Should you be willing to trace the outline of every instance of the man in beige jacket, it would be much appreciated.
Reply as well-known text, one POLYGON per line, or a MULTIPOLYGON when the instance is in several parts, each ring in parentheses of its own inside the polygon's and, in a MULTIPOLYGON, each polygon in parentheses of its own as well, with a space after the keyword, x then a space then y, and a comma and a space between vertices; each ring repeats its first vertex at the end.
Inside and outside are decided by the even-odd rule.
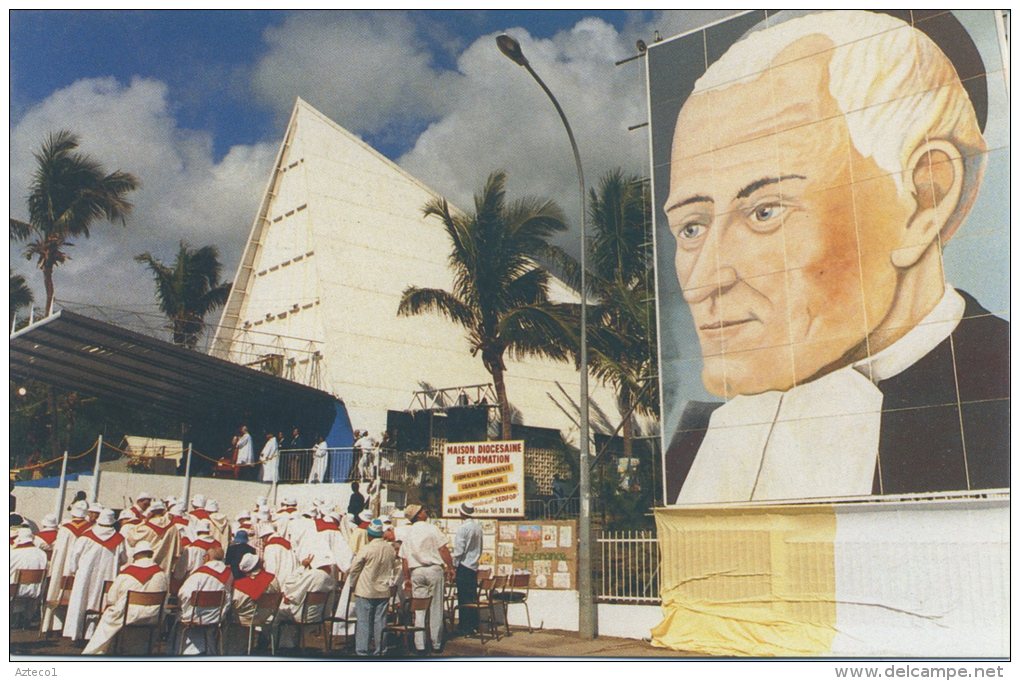
POLYGON ((362 547, 352 562, 349 581, 353 586, 353 593, 356 598, 355 606, 356 620, 355 643, 357 656, 382 656, 384 652, 383 632, 385 623, 387 605, 392 589, 399 577, 401 564, 391 544, 383 538, 384 526, 380 519, 372 519, 367 530, 368 542, 362 547), (370 650, 370 638, 374 644, 370 650))

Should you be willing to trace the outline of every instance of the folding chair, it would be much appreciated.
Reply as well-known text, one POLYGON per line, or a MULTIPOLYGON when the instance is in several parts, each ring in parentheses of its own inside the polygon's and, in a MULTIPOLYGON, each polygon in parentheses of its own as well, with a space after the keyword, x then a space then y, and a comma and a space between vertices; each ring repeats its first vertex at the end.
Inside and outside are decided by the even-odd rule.
MULTIPOLYGON (((254 642, 255 631, 262 627, 272 626, 275 622, 283 597, 283 592, 263 593, 255 602, 256 608, 251 617, 247 618, 239 617, 238 622, 240 626, 247 629, 247 655, 251 655, 254 642)), ((275 640, 270 634, 270 653, 275 656, 275 640)))
POLYGON ((323 651, 329 653, 331 641, 326 637, 326 607, 330 598, 331 592, 327 591, 308 592, 304 600, 299 617, 293 620, 280 621, 277 630, 278 636, 280 630, 288 626, 297 626, 299 636, 298 647, 303 653, 305 649, 304 641, 305 629, 309 626, 319 626, 323 641, 323 651), (318 614, 314 616, 309 616, 309 611, 316 606, 320 608, 318 614))
POLYGON ((493 638, 498 638, 495 621, 492 597, 493 592, 497 587, 497 580, 501 579, 505 581, 506 577, 487 577, 480 579, 475 603, 465 603, 460 606, 468 610, 475 610, 478 614, 478 626, 476 631, 480 642, 484 643, 484 634, 481 613, 486 612, 488 616, 489 635, 493 638))
MULTIPOLYGON (((330 615, 325 618, 326 631, 329 638, 327 649, 332 650, 335 625, 343 625, 344 632, 344 646, 347 647, 352 643, 353 637, 349 634, 350 628, 356 621, 354 614, 354 607, 355 597, 352 590, 348 597, 348 601, 343 613, 330 615)), ((344 582, 338 580, 335 592, 337 607, 341 602, 344 582)))
MULTIPOLYGON (((67 575, 60 578, 60 590, 56 600, 46 602, 46 607, 51 608, 54 612, 54 616, 56 616, 56 612, 62 609, 65 616, 69 604, 70 596, 74 582, 74 575, 67 575)), ((40 637, 48 638, 51 632, 42 632, 40 629, 40 637)))
POLYGON ((531 574, 526 572, 512 574, 509 578, 507 586, 502 592, 495 595, 496 599, 502 603, 507 633, 510 633, 508 617, 508 609, 510 605, 519 604, 524 605, 526 611, 527 623, 529 633, 533 632, 530 620, 530 613, 527 601, 530 590, 531 574))
POLYGON ((118 633, 114 646, 115 654, 120 654, 122 641, 125 634, 131 631, 148 631, 148 642, 145 655, 152 655, 154 648, 154 638, 158 646, 158 635, 161 628, 167 592, 163 591, 155 592, 148 592, 128 591, 121 629, 118 633), (158 606, 158 610, 155 617, 150 616, 134 622, 129 622, 129 615, 133 606, 139 608, 150 608, 158 606))
POLYGON ((420 631, 424 633, 425 645, 425 650, 420 652, 427 655, 431 650, 430 625, 430 611, 432 596, 418 598, 414 596, 405 602, 406 607, 398 617, 398 621, 387 625, 384 629, 384 635, 390 633, 402 638, 406 649, 414 652, 414 634, 420 631), (424 612, 424 622, 422 626, 415 625, 417 612, 424 612))
POLYGON ((227 591, 221 590, 219 591, 196 591, 191 594, 190 601, 192 608, 192 619, 184 619, 182 608, 178 633, 179 641, 177 654, 183 654, 185 640, 187 632, 195 630, 207 634, 213 632, 219 653, 223 655, 222 627, 227 600, 227 591), (216 613, 212 622, 201 622, 200 611, 208 611, 215 608, 216 613))
MULTIPOLYGON (((44 588, 45 569, 18 569, 15 574, 15 580, 10 586, 10 609, 11 621, 13 622, 16 611, 19 618, 25 613, 31 613, 33 609, 40 612, 44 595, 44 588), (19 596, 21 586, 39 585, 40 591, 36 597, 27 596, 19 596)), ((31 624, 31 614, 25 621, 31 624)))

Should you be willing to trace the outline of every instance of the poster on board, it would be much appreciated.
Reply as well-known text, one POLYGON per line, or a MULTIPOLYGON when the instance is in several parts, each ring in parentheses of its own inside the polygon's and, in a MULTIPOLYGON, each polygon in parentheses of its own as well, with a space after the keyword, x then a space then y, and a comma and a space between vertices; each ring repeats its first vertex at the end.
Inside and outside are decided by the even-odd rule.
POLYGON ((503 441, 448 443, 444 447, 443 470, 443 516, 458 517, 460 504, 467 502, 475 508, 475 517, 506 518, 523 517, 525 510, 524 479, 524 440, 514 441, 503 441))

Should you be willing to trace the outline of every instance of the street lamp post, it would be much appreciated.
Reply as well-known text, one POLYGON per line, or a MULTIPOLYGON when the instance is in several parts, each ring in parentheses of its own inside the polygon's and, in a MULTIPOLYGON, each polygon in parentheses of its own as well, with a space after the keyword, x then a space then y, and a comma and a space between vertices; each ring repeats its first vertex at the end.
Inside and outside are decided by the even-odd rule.
POLYGON ((579 632, 582 638, 592 639, 597 636, 597 611, 592 584, 591 497, 589 437, 589 408, 587 342, 586 261, 587 256, 585 183, 578 148, 568 120, 554 95, 530 65, 523 53, 519 43, 504 33, 496 38, 498 47, 503 54, 518 65, 523 66, 540 86, 553 104, 566 130, 573 153, 579 185, 581 244, 580 265, 580 366, 580 437, 579 468, 580 472, 579 491, 580 498, 578 544, 579 632))

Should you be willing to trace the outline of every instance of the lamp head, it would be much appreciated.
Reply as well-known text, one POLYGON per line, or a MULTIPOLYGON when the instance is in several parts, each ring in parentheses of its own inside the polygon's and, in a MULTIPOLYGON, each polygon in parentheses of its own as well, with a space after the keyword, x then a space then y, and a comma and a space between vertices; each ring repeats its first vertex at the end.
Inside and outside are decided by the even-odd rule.
POLYGON ((519 42, 505 34, 501 34, 496 39, 498 47, 503 54, 517 64, 521 66, 527 66, 528 62, 521 49, 519 42))

